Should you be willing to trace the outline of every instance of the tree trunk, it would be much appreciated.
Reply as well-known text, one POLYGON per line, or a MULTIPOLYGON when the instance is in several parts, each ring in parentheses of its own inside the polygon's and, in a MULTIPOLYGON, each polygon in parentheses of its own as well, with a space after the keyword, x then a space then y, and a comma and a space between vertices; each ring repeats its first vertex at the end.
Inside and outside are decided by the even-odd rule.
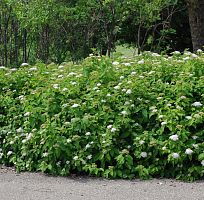
POLYGON ((199 49, 204 49, 204 13, 204 0, 186 0, 188 7, 189 17, 189 21, 191 30, 191 34, 193 46, 193 50, 195 51, 199 49))
POLYGON ((28 30, 24 29, 23 36, 23 62, 26 63, 27 63, 27 31, 28 30))

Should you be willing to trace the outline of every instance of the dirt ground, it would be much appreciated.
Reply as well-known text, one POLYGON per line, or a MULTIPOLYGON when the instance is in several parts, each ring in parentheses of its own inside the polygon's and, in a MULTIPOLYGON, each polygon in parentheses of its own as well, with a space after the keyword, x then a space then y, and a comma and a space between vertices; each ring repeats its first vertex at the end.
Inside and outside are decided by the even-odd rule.
POLYGON ((136 180, 129 181, 127 180, 110 180, 86 177, 54 177, 39 173, 23 173, 17 174, 13 168, 0 167, 0 200, 204 200, 204 181, 200 181, 192 183, 186 183, 169 179, 154 179, 146 181, 136 180))

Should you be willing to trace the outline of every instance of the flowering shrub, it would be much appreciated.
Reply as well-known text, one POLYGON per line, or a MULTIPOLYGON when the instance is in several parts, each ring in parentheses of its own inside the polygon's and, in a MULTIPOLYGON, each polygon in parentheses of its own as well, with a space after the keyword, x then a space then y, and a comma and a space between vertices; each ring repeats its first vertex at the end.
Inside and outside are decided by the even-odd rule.
POLYGON ((177 52, 170 57, 148 52, 133 58, 120 58, 114 61, 105 57, 89 57, 80 65, 72 66, 68 64, 57 66, 53 64, 48 65, 38 64, 36 66, 22 65, 19 69, 0 67, 0 164, 15 165, 17 170, 40 171, 58 175, 67 175, 71 173, 83 173, 110 178, 132 178, 136 177, 145 178, 160 176, 161 177, 174 177, 180 179, 193 180, 202 177, 204 172, 204 131, 203 127, 204 115, 204 58, 203 53, 193 54, 187 52, 181 55, 177 52))

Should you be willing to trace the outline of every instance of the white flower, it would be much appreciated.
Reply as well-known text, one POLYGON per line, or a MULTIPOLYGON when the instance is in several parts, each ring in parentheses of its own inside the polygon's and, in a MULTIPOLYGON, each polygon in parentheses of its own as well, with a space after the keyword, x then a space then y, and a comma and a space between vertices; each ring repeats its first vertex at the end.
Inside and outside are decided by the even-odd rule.
POLYGON ((79 104, 74 104, 70 107, 75 108, 79 107, 79 104))
POLYGON ((138 64, 144 64, 144 59, 143 59, 139 61, 138 60, 138 64))
POLYGON ((39 70, 35 67, 31 67, 33 68, 29 68, 29 71, 35 71, 39 70))
POLYGON ((26 112, 24 115, 24 117, 26 117, 30 116, 30 112, 26 112))
POLYGON ((21 127, 17 129, 16 132, 18 133, 22 133, 23 131, 23 129, 21 127))
POLYGON ((193 54, 190 55, 194 58, 198 58, 198 55, 197 55, 193 53, 193 54))
POLYGON ((87 149, 91 147, 91 146, 92 145, 88 144, 84 147, 87 149))
POLYGON ((194 148, 198 148, 198 144, 194 144, 192 145, 194 148))
POLYGON ((147 156, 147 152, 141 152, 140 156, 144 158, 148 157, 147 156))
POLYGON ((110 95, 108 92, 107 97, 111 97, 111 93, 110 95))
POLYGON ((161 125, 163 126, 167 124, 167 122, 162 122, 161 125))
POLYGON ((120 76, 120 79, 124 79, 124 76, 120 76))
POLYGON ((107 129, 111 129, 113 125, 109 125, 108 124, 107 129))
POLYGON ((113 88, 117 90, 120 89, 120 85, 119 87, 118 85, 113 88))
POLYGON ((20 100, 24 100, 26 98, 22 95, 21 95, 17 98, 20 100))
POLYGON ((101 85, 101 83, 97 83, 97 87, 100 87, 101 85))
POLYGON ((119 62, 115 61, 111 63, 116 66, 119 65, 119 62))
POLYGON ((203 105, 202 103, 198 102, 194 102, 192 105, 192 106, 199 107, 203 105))
POLYGON ((85 134, 86 136, 90 136, 92 134, 90 132, 86 132, 85 134))
POLYGON ((196 118, 200 118, 200 115, 199 114, 195 114, 194 117, 196 118))
POLYGON ((121 114, 123 115, 127 115, 128 114, 127 111, 122 111, 121 114))
POLYGON ((111 132, 115 132, 117 129, 116 128, 112 128, 111 131, 111 132))
POLYGON ((72 140, 71 139, 67 139, 67 143, 71 143, 72 140))
POLYGON ((66 161, 66 164, 69 165, 70 163, 70 161, 66 161))
POLYGON ((78 156, 74 156, 73 159, 74 160, 78 160, 79 157, 78 156))
POLYGON ((63 88, 62 91, 64 92, 68 90, 68 88, 63 88))
POLYGON ((151 111, 153 112, 151 113, 155 113, 159 110, 155 109, 151 111))
POLYGON ((23 144, 27 142, 26 138, 25 140, 24 138, 22 141, 23 144))
POLYGON ((182 54, 178 51, 174 51, 173 54, 178 55, 182 54))
POLYGON ((58 75, 58 78, 63 78, 63 75, 58 75))
POLYGON ((59 88, 59 84, 53 84, 53 88, 58 89, 59 88))
POLYGON ((66 126, 70 125, 70 122, 66 122, 64 123, 65 125, 66 126))
POLYGON ((186 57, 182 59, 185 61, 191 59, 189 58, 191 57, 186 57))
POLYGON ((6 69, 6 67, 2 66, 0 66, 0 69, 6 69))
POLYGON ((50 154, 46 152, 44 153, 43 154, 43 155, 41 156, 46 157, 50 154))
POLYGON ((126 92, 126 94, 131 94, 132 93, 131 89, 128 89, 126 92))
POLYGON ((30 140, 32 137, 33 136, 31 132, 30 135, 29 133, 26 137, 27 140, 30 140))
POLYGON ((194 139, 195 140, 199 137, 195 135, 191 137, 194 139))
POLYGON ((17 68, 11 68, 10 71, 17 71, 17 68))
POLYGON ((144 140, 140 140, 139 143, 141 145, 145 143, 145 141, 144 140))
POLYGON ((22 63, 21 65, 22 67, 27 66, 29 66, 29 64, 27 63, 22 63))
POLYGON ((177 134, 173 135, 168 138, 174 141, 177 141, 179 139, 177 134))
POLYGON ((69 76, 73 76, 77 74, 75 72, 71 72, 67 75, 69 76))
POLYGON ((106 100, 102 99, 101 101, 102 103, 106 103, 106 100))
POLYGON ((158 118, 160 119, 164 117, 164 115, 159 115, 158 118))
POLYGON ((201 163, 202 166, 204 166, 204 160, 202 160, 201 163))
POLYGON ((158 57, 161 56, 157 53, 152 53, 152 56, 154 57, 158 57))
POLYGON ((185 118, 189 120, 193 118, 190 116, 185 116, 185 118))
POLYGON ((7 156, 10 156, 13 152, 12 151, 8 151, 7 154, 7 156))
POLYGON ((71 81, 70 84, 73 85, 77 85, 77 82, 73 81, 71 81))
POLYGON ((127 91, 124 87, 124 89, 122 89, 122 92, 126 92, 127 91))
POLYGON ((59 69, 63 69, 65 67, 61 65, 57 68, 59 69))
POLYGON ((131 75, 134 75, 132 76, 136 75, 136 73, 134 70, 132 73, 131 71, 131 75))
POLYGON ((87 158, 88 160, 92 159, 92 155, 88 155, 87 158))
POLYGON ((10 145, 14 144, 14 141, 10 141, 10 145))
POLYGON ((163 148, 162 146, 162 150, 166 150, 167 149, 165 145, 163 148))
POLYGON ((179 158, 180 157, 178 153, 172 153, 172 157, 175 159, 179 158))
POLYGON ((131 66, 131 64, 129 63, 124 63, 125 66, 131 66))
POLYGON ((198 48, 197 53, 202 53, 203 52, 200 48, 199 50, 198 48))
POLYGON ((190 155, 194 152, 189 148, 187 150, 186 148, 185 154, 190 155))
POLYGON ((179 97, 182 99, 186 99, 188 97, 184 96, 179 97))

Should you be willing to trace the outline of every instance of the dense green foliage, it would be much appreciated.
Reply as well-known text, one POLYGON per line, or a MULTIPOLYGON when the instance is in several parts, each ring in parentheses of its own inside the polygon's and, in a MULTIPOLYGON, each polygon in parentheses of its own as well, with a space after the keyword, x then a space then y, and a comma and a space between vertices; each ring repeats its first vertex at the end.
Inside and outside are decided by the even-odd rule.
POLYGON ((16 170, 41 171, 59 175, 67 175, 71 173, 83 173, 110 178, 131 178, 135 177, 146 178, 158 176, 163 177, 175 177, 181 179, 194 180, 203 176, 204 168, 204 132, 203 128, 204 112, 204 55, 200 50, 197 55, 186 52, 182 55, 177 51, 170 57, 148 52, 133 58, 119 58, 113 61, 106 57, 90 56, 80 65, 65 64, 58 66, 54 64, 47 65, 41 64, 34 66, 23 66, 18 69, 1 67, 0 72, 0 124, 0 163, 8 165, 15 165, 16 170))
POLYGON ((136 48, 140 51, 146 50, 150 50, 158 52, 165 50, 169 51, 180 50, 191 47, 191 43, 185 6, 183 0, 155 0, 151 1, 147 0, 131 0, 127 1, 119 0, 65 0, 61 1, 57 0, 2 0, 0 6, 0 65, 7 66, 18 66, 23 62, 27 62, 33 64, 39 61, 46 63, 54 62, 59 63, 66 61, 77 61, 87 57, 91 52, 96 52, 100 55, 110 54, 114 51, 117 44, 128 44, 136 48), (181 39, 177 37, 185 35, 181 39), (180 47, 178 48, 178 42, 180 47))

